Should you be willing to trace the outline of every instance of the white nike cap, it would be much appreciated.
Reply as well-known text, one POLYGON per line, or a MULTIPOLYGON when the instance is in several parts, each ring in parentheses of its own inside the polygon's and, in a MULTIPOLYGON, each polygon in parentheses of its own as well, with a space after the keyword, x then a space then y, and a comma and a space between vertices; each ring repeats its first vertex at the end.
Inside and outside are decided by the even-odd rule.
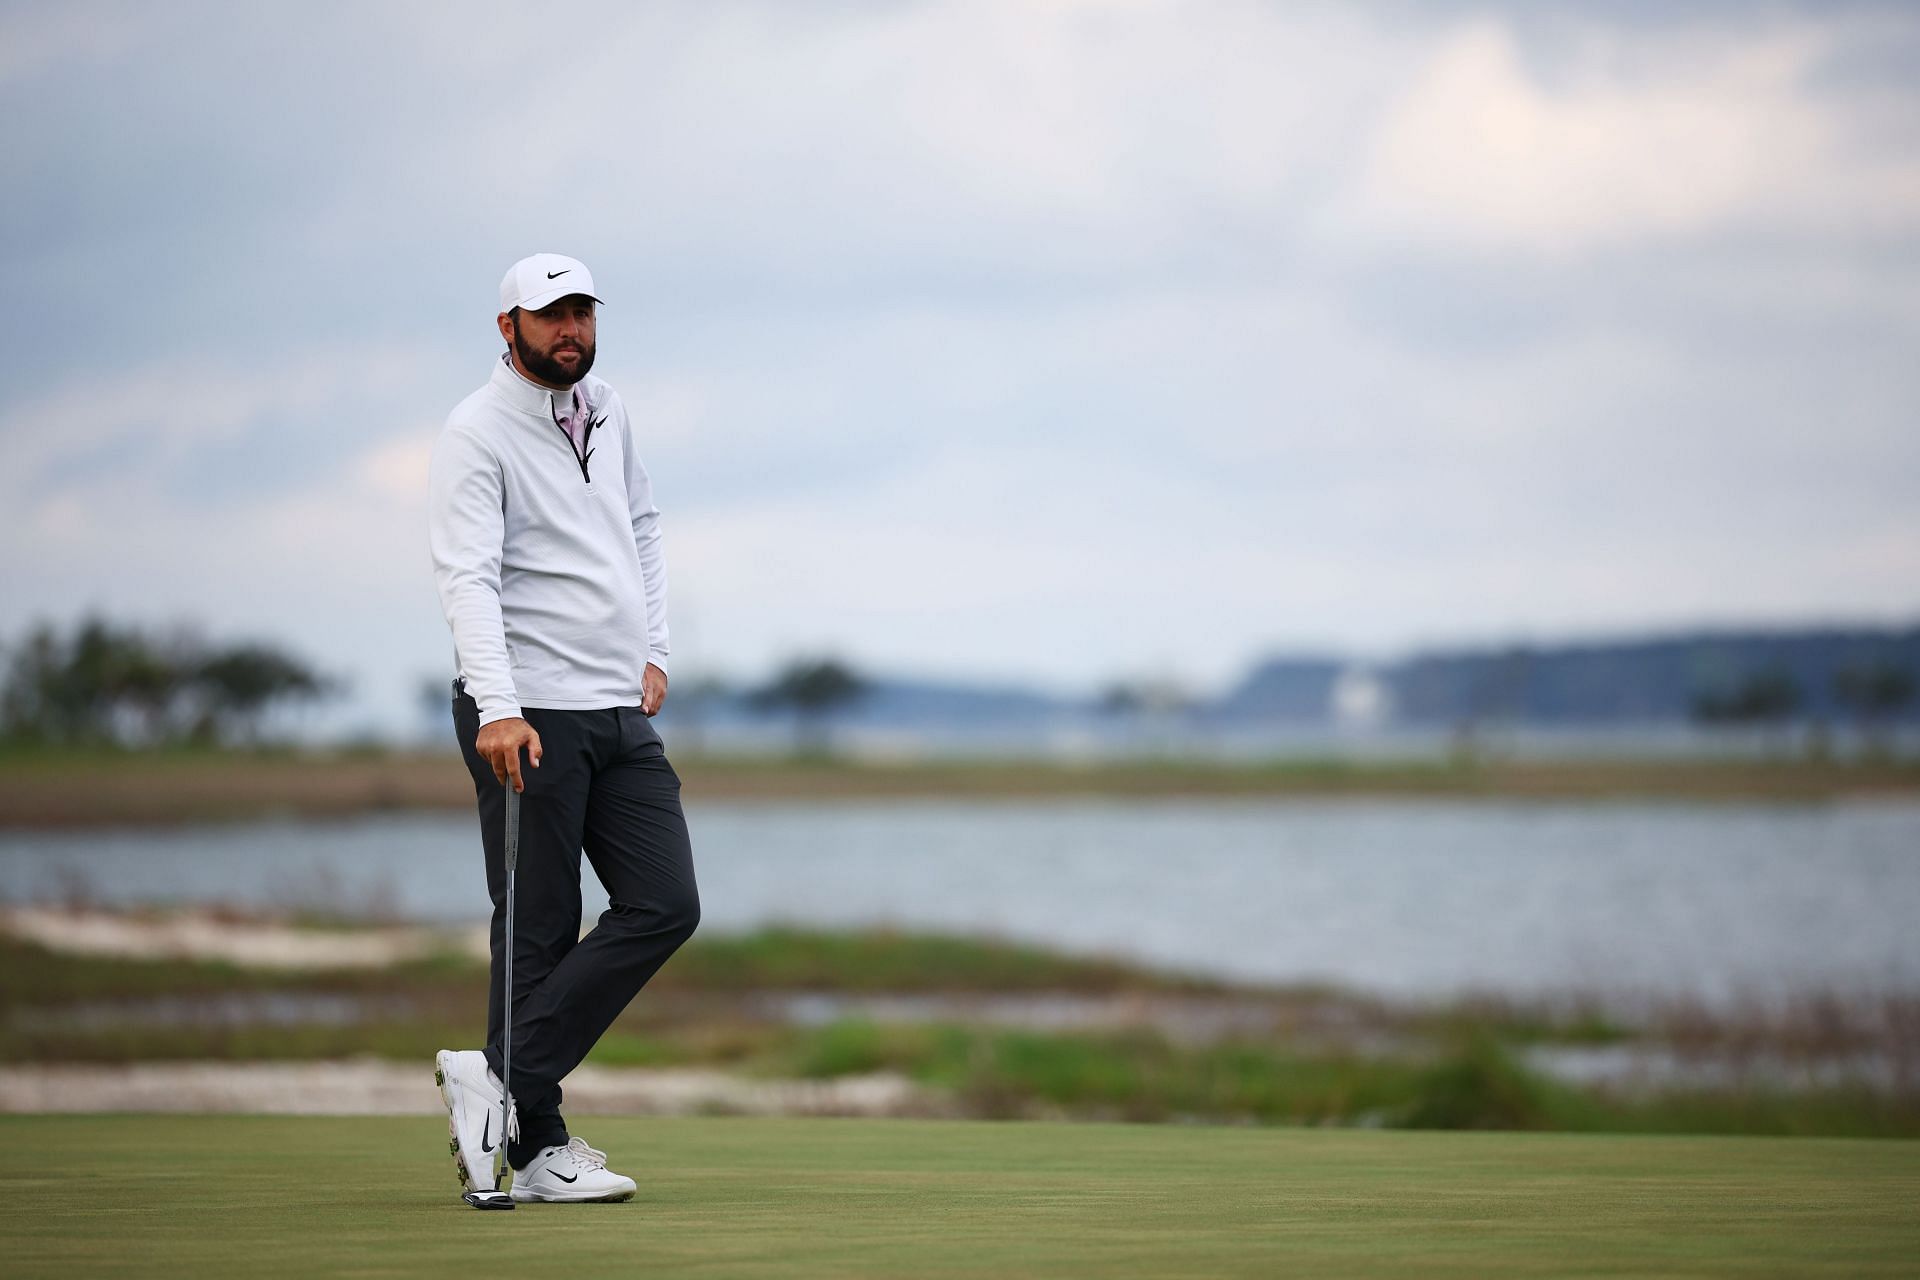
POLYGON ((538 310, 565 296, 582 294, 598 302, 604 302, 595 292, 591 275, 585 265, 576 259, 557 254, 541 253, 522 259, 510 268, 501 282, 500 292, 502 313, 517 307, 528 310, 538 310))

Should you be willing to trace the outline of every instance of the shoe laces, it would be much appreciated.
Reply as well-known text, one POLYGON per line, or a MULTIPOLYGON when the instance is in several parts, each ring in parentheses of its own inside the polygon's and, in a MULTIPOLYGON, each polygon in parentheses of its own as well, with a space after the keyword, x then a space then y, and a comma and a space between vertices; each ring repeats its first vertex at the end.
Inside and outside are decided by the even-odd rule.
POLYGON ((570 1139, 565 1150, 573 1155, 576 1160, 593 1168, 606 1169, 607 1154, 592 1147, 581 1138, 576 1136, 570 1139))
MULTIPOLYGON (((517 1100, 510 1094, 505 1094, 507 1138, 516 1142, 520 1136, 517 1108, 517 1100)), ((489 1067, 485 1073, 486 1082, 493 1092, 493 1099, 488 1100, 490 1108, 497 1113, 500 1108, 498 1100, 504 1091, 499 1079, 489 1067)))

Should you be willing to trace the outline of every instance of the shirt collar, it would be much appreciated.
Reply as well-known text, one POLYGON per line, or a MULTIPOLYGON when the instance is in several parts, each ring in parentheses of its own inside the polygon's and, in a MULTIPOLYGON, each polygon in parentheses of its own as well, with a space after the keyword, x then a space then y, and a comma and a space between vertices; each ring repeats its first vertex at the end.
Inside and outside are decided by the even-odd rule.
POLYGON ((529 380, 513 365, 510 353, 504 352, 492 375, 491 383, 513 406, 526 412, 552 418, 566 418, 573 414, 578 387, 556 391, 529 380))

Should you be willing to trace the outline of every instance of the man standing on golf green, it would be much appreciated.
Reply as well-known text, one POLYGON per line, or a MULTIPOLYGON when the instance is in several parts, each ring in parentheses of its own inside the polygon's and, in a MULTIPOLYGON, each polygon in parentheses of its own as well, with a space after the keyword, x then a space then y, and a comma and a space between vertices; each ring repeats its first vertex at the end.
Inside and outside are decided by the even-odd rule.
POLYGON ((453 724, 475 786, 492 904, 492 984, 485 1049, 440 1052, 436 1063, 459 1177, 471 1192, 494 1189, 494 1151, 505 1141, 515 1202, 625 1200, 636 1183, 607 1169, 605 1155, 567 1133, 560 1083, 699 922, 699 903, 678 780, 651 720, 667 693, 666 581, 657 510, 623 402, 591 369, 596 355, 597 292, 586 266, 573 258, 541 253, 513 265, 502 282, 498 328, 507 345, 486 384, 454 409, 434 447, 430 471, 430 542, 438 591, 456 649, 453 724), (504 837, 505 784, 522 793, 510 1028, 502 1020, 506 883, 504 837), (581 938, 580 858, 583 850, 610 898, 609 908, 581 938), (510 1030, 515 1123, 511 1135, 500 1135, 502 1050, 510 1030))

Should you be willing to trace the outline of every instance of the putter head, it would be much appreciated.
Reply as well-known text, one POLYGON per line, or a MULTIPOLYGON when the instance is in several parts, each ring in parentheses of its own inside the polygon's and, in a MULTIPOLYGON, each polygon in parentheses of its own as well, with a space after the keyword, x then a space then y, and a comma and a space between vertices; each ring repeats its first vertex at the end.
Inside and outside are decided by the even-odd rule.
POLYGON ((508 1192, 493 1190, 463 1192, 462 1199, 471 1207, 481 1210, 511 1210, 516 1207, 508 1192))

